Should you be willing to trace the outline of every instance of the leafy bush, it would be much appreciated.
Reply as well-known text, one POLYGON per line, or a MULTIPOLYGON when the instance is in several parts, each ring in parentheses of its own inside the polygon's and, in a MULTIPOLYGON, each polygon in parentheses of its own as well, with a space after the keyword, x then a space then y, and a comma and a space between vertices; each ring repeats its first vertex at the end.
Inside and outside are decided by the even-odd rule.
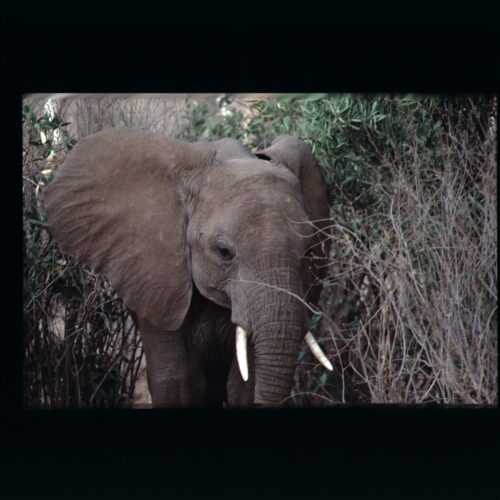
POLYGON ((202 140, 216 140, 228 137, 243 141, 245 132, 242 123, 244 118, 241 111, 231 107, 232 101, 225 96, 220 96, 215 102, 211 100, 199 101, 187 99, 179 120, 177 125, 176 136, 180 139, 191 142, 202 140))
POLYGON ((495 403, 497 398, 496 327, 496 200, 493 187, 496 182, 495 121, 489 131, 480 124, 488 124, 488 118, 477 121, 478 105, 472 101, 464 102, 461 111, 466 117, 459 121, 452 107, 439 106, 435 114, 434 102, 425 102, 426 114, 415 107, 409 117, 399 116, 398 121, 408 124, 406 140, 392 143, 390 147, 380 150, 374 165, 387 171, 381 177, 366 175, 370 188, 382 194, 380 203, 364 206, 354 203, 345 210, 334 204, 332 214, 332 271, 326 291, 332 303, 328 316, 335 319, 328 328, 332 344, 330 350, 336 359, 337 374, 321 389, 334 400, 411 403, 495 403), (438 115, 441 119, 438 126, 432 124, 438 115), (425 127, 424 119, 432 122, 425 127))

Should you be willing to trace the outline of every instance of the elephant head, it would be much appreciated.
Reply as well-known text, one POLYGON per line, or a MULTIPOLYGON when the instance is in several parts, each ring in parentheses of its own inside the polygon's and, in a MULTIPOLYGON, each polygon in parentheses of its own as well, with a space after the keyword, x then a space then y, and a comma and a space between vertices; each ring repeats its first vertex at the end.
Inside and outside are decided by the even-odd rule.
POLYGON ((327 248, 321 230, 328 216, 325 186, 315 159, 306 144, 289 136, 279 136, 268 149, 253 154, 235 140, 188 143, 167 138, 160 134, 123 128, 107 130, 82 139, 70 154, 44 193, 45 207, 52 235, 63 249, 106 277, 127 306, 139 317, 151 324, 164 336, 177 335, 189 311, 194 287, 204 299, 230 310, 242 376, 247 379, 246 345, 249 338, 254 358, 254 403, 263 405, 279 403, 290 394, 298 351, 306 333, 308 316, 303 299, 315 301, 319 295, 318 268, 324 267, 327 248), (309 221, 319 221, 314 228, 309 221))

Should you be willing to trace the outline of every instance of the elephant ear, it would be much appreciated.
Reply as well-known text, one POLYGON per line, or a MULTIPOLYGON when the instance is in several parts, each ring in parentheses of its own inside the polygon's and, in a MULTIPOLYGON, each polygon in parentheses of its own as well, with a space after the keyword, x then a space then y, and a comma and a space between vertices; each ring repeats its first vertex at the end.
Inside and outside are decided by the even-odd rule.
POLYGON ((318 164, 309 146, 303 141, 288 135, 282 135, 275 138, 270 147, 255 153, 257 157, 268 160, 277 165, 282 165, 290 169, 300 181, 304 200, 304 210, 316 229, 315 234, 309 242, 309 262, 304 265, 304 280, 309 287, 308 299, 314 302, 318 301, 321 288, 316 278, 323 277, 326 272, 326 268, 329 249, 329 238, 325 231, 329 223, 329 207, 326 183, 324 181, 318 164))
POLYGON ((44 192, 44 203, 51 233, 63 250, 73 255, 96 271, 106 276, 125 304, 140 317, 163 329, 174 330, 179 328, 189 307, 192 291, 189 249, 186 244, 187 215, 184 207, 181 181, 190 170, 214 161, 215 152, 154 133, 123 128, 106 130, 82 139, 68 156, 44 192))

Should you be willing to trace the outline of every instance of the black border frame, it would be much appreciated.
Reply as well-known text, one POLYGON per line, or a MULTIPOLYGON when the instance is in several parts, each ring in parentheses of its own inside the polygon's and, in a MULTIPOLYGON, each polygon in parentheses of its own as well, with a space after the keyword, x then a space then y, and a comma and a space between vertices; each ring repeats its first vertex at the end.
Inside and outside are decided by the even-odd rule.
MULTIPOLYGON (((30 32, 37 20, 28 21, 28 30, 14 25, 3 31, 2 65, 4 69, 3 126, 3 225, 8 235, 8 244, 2 246, 4 269, 7 278, 2 287, 3 317, 10 321, 2 328, 2 410, 1 439, 12 473, 25 467, 50 471, 54 463, 69 473, 78 465, 76 483, 85 489, 85 470, 93 466, 105 469, 111 464, 128 473, 165 474, 188 499, 216 475, 215 486, 225 489, 224 467, 236 469, 237 476, 246 479, 261 469, 286 474, 294 495, 307 498, 309 489, 301 487, 301 479, 316 479, 322 491, 387 492, 400 485, 402 497, 474 493, 492 493, 498 459, 498 407, 412 407, 382 406, 279 410, 177 410, 39 411, 22 409, 22 326, 21 177, 16 166, 20 164, 21 98, 28 92, 269 92, 321 91, 459 93, 497 93, 499 81, 496 66, 499 45, 490 17, 461 17, 462 24, 442 23, 447 14, 423 27, 418 16, 394 29, 389 19, 372 27, 369 10, 355 30, 342 9, 335 23, 323 24, 322 12, 315 12, 297 27, 262 18, 254 13, 247 32, 239 26, 239 16, 220 16, 223 30, 206 20, 177 29, 163 18, 138 30, 122 38, 104 24, 98 33, 77 20, 66 39, 58 28, 54 39, 66 42, 51 56, 42 54, 38 31, 30 32), (204 471, 201 476, 191 476, 191 462, 204 471), (175 463, 181 471, 178 479, 168 472, 175 463), (229 27, 222 25, 227 18, 233 21, 229 27)), ((136 490, 125 482, 125 487, 114 484, 115 490, 133 494, 136 490)), ((92 483, 106 488, 106 481, 91 473, 92 483)), ((34 474, 43 485, 45 475, 34 474)), ((19 20, 19 11, 9 19, 19 20)), ((21 487, 18 481, 11 491, 21 487)))

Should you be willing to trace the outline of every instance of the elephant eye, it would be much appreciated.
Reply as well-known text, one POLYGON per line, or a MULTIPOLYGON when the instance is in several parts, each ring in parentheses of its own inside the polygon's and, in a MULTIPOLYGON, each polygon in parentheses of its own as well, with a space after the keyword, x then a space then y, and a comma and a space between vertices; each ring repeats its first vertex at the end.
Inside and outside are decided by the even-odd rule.
POLYGON ((232 259, 233 257, 233 252, 229 249, 225 243, 218 241, 215 244, 215 250, 216 252, 222 259, 227 261, 232 259))

